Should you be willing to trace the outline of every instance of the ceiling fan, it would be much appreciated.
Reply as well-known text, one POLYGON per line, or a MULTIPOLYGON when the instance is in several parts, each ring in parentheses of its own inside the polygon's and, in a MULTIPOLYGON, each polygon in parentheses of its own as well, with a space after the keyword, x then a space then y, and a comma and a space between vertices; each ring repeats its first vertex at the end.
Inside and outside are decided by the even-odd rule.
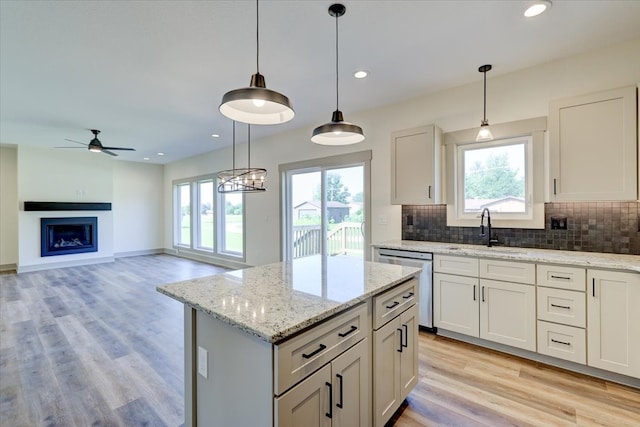
MULTIPOLYGON (((101 152, 112 156, 116 156, 118 155, 109 150, 118 150, 135 151, 135 148, 115 147, 107 147, 103 146, 98 137, 100 130, 94 129, 89 130, 93 133, 94 137, 88 144, 73 140, 64 138, 65 140, 71 142, 87 146, 89 151, 96 152, 101 152)), ((57 148, 81 148, 79 147, 54 147, 57 148)))

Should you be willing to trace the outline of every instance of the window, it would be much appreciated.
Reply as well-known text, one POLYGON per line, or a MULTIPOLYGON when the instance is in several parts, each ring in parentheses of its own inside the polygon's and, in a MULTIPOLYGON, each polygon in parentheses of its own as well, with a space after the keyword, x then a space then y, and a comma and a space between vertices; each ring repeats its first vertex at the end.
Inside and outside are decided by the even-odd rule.
POLYGON ((446 175, 447 226, 462 227, 477 227, 480 223, 480 214, 486 207, 490 212, 493 225, 498 228, 524 228, 539 229, 544 228, 545 177, 544 172, 544 145, 546 126, 546 116, 513 122, 492 125, 491 129, 495 139, 487 142, 475 142, 477 128, 445 133, 444 138, 446 163, 445 167, 446 175))
POLYGON ((225 256, 244 259, 244 201, 242 193, 217 194, 217 178, 212 175, 207 175, 178 181, 174 181, 174 246, 183 249, 206 255, 225 256))
POLYGON ((532 218, 531 194, 532 170, 530 163, 532 156, 532 137, 520 137, 510 139, 462 145, 457 146, 458 171, 457 182, 457 213, 459 218, 474 218, 481 213, 483 209, 488 208, 494 218, 532 218))

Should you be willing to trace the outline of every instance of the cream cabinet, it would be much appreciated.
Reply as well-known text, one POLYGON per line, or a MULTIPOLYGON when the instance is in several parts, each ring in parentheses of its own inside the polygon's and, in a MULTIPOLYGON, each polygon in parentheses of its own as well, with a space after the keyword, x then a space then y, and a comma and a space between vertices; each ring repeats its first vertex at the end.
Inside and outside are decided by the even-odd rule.
POLYGON ((587 341, 588 345, 587 358, 587 365, 640 379, 640 274, 600 270, 587 270, 587 341))
POLYGON ((274 402, 277 424, 280 427, 317 426, 333 427, 344 426, 348 427, 355 426, 366 427, 370 425, 370 391, 369 342, 366 338, 339 356, 331 362, 278 398, 274 402))
POLYGON ((374 332, 373 351, 373 386, 374 426, 382 427, 400 406, 402 402, 417 383, 419 378, 418 371, 418 306, 415 304, 374 332))
POLYGON ((478 277, 469 277, 438 273, 434 273, 433 280, 434 326, 440 328, 467 335, 479 337, 479 305, 477 297, 479 282, 478 277))
POLYGON ((392 132, 391 137, 391 204, 407 204, 420 205, 441 203, 442 185, 441 181, 442 145, 442 131, 434 125, 421 127, 407 130, 392 132))
POLYGON ((636 200, 638 195, 638 150, 637 143, 636 86, 631 86, 587 95, 551 101, 549 108, 550 151, 549 160, 550 174, 549 179, 551 201, 628 200, 636 200))

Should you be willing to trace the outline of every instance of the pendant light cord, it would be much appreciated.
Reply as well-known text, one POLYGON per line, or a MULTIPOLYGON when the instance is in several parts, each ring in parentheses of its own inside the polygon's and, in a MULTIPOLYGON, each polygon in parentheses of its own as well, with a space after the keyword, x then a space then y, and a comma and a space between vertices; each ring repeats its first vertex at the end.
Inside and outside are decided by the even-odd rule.
POLYGON ((488 121, 486 119, 486 71, 484 71, 484 105, 483 122, 484 122, 488 121))
POLYGON ((232 156, 233 160, 232 163, 234 174, 235 176, 235 169, 236 171, 235 162, 235 157, 236 157, 235 153, 235 149, 236 131, 236 122, 234 119, 233 124, 233 134, 232 132, 233 138, 233 143, 232 156))
POLYGON ((339 17, 336 13, 336 111, 340 110, 339 109, 339 85, 338 87, 339 79, 339 69, 338 64, 339 66, 338 44, 339 35, 338 30, 338 19, 339 17))
POLYGON ((252 125, 248 124, 248 150, 247 148, 248 154, 248 162, 247 169, 250 169, 250 159, 251 153, 250 149, 251 137, 251 130, 250 132, 251 126, 252 125))
POLYGON ((259 74, 259 6, 258 2, 260 1, 256 0, 256 51, 256 66, 257 74, 259 74))

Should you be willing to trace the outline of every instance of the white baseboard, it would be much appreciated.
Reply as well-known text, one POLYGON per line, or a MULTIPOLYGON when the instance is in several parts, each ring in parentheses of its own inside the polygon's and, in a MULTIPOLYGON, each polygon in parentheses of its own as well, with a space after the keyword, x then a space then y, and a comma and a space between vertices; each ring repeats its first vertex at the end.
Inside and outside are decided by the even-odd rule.
POLYGON ((12 263, 8 264, 0 264, 0 272, 12 271, 16 271, 17 270, 17 266, 15 263, 12 263))
POLYGON ((114 262, 115 258, 112 256, 108 257, 92 258, 78 260, 57 262, 41 264, 35 264, 24 266, 17 266, 17 274, 51 269, 70 267, 103 263, 114 262))
POLYGON ((224 258, 210 256, 183 250, 178 251, 178 250, 171 248, 164 248, 164 253, 170 255, 180 257, 227 268, 234 269, 245 269, 253 266, 244 263, 224 258))
POLYGON ((152 255, 162 254, 166 252, 161 248, 158 248, 156 249, 143 250, 115 253, 114 256, 116 259, 121 258, 137 256, 152 255))

